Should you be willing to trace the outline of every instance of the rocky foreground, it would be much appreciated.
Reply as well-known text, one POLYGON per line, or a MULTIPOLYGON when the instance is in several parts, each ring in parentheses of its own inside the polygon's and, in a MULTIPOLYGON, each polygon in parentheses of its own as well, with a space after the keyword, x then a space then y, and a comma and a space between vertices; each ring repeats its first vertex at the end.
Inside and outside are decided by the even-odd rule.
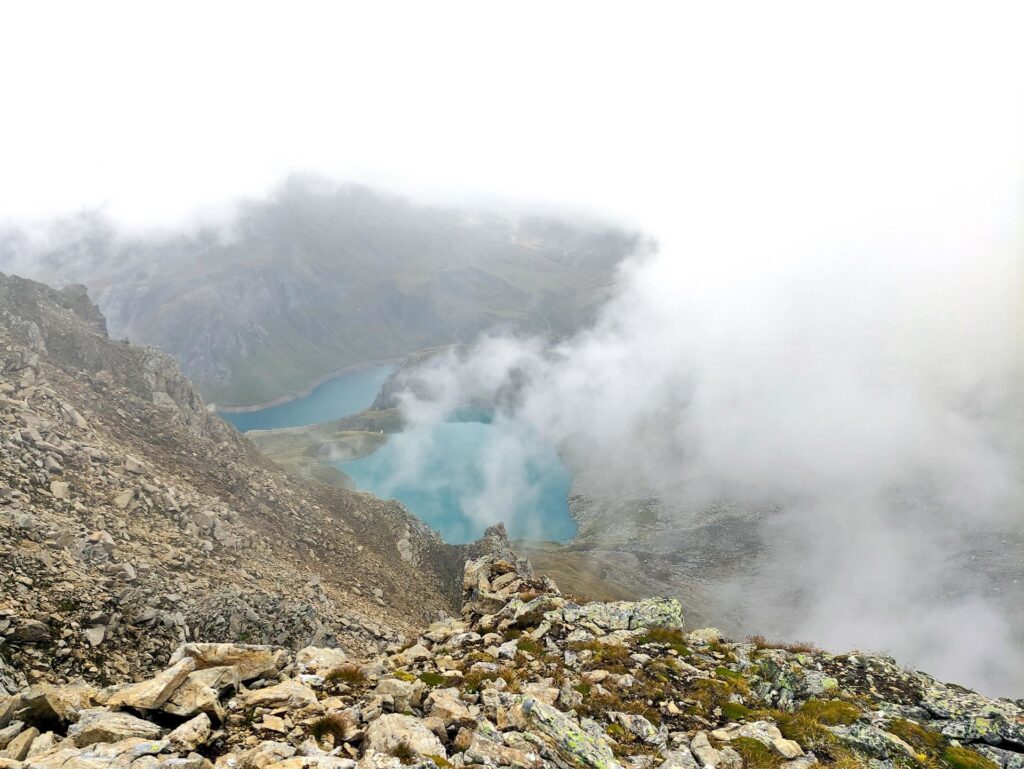
POLYGON ((561 595, 551 580, 533 575, 528 564, 491 555, 466 563, 462 617, 435 622, 411 644, 393 645, 380 654, 355 658, 340 648, 307 647, 294 654, 270 645, 195 643, 180 645, 161 674, 134 684, 99 687, 80 682, 63 685, 38 684, 0 697, 0 769, 97 769, 110 766, 137 769, 321 769, 473 766, 707 769, 807 769, 812 766, 893 768, 1018 769, 1024 765, 1024 712, 1019 701, 993 700, 899 667, 892 659, 855 654, 834 656, 811 648, 782 648, 757 640, 730 643, 713 628, 684 633, 680 605, 674 600, 578 604, 561 595))

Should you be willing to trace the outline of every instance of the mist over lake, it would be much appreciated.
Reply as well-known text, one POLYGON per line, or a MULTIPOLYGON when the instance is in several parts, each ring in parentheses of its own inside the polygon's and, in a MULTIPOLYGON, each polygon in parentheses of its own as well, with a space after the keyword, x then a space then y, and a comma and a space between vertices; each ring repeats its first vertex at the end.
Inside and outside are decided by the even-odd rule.
POLYGON ((511 537, 519 539, 566 541, 575 535, 576 526, 569 512, 567 498, 572 478, 553 447, 520 423, 504 420, 496 422, 452 421, 416 428, 391 436, 386 444, 376 451, 358 459, 333 463, 354 480, 358 488, 382 497, 398 499, 451 543, 464 543, 477 539, 488 525, 504 521, 511 537))
MULTIPOLYGON (((467 543, 481 536, 488 526, 503 521, 514 538, 562 542, 574 537, 577 527, 567 508, 571 476, 554 448, 520 422, 506 419, 493 420, 487 412, 461 409, 448 421, 389 435, 386 444, 361 458, 330 463, 350 477, 359 490, 398 500, 451 543, 467 543)), ((383 366, 348 373, 320 385, 306 396, 283 404, 250 412, 224 413, 223 417, 241 431, 297 427, 332 421, 358 412, 369 406, 394 366, 383 366)))

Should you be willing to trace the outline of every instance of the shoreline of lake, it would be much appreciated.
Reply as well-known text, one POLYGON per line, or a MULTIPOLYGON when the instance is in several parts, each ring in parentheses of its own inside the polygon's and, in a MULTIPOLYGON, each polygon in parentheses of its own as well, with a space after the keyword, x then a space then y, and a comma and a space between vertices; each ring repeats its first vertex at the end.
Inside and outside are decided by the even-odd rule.
POLYGON ((234 414, 251 413, 283 405, 309 396, 318 388, 336 379, 355 373, 369 369, 392 365, 398 366, 407 356, 400 356, 353 364, 342 368, 320 377, 307 387, 301 390, 294 391, 262 403, 240 406, 232 406, 215 403, 208 404, 218 414, 234 414))

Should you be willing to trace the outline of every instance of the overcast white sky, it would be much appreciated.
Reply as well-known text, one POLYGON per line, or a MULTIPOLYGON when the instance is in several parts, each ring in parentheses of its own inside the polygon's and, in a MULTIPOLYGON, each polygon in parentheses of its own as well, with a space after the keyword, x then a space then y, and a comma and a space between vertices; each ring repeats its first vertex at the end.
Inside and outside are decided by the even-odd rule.
POLYGON ((977 187, 978 195, 961 195, 982 208, 1006 200, 1008 152, 1019 144, 1023 16, 1017 3, 824 3, 376 2, 372 3, 252 2, 41 2, 4 4, 0 16, 0 216, 30 218, 87 205, 103 205, 124 222, 165 224, 201 205, 264 190, 292 169, 373 180, 401 189, 458 195, 472 193, 566 203, 618 213, 655 228, 685 216, 725 224, 739 208, 771 227, 816 220, 816 209, 844 207, 870 218, 911 196, 925 209, 939 197, 977 187))

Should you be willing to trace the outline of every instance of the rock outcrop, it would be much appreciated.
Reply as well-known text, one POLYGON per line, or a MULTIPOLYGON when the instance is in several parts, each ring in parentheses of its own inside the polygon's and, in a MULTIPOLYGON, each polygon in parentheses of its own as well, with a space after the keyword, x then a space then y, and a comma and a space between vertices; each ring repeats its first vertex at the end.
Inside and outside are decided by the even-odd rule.
POLYGON ((672 599, 578 605, 523 562, 492 554, 466 563, 462 617, 433 622, 418 637, 374 655, 360 657, 335 648, 307 648, 298 652, 241 644, 187 644, 172 656, 178 662, 149 680, 99 689, 77 686, 26 689, 0 703, 0 767, 7 769, 355 769, 469 766, 576 769, 808 769, 816 764, 839 768, 1020 769, 1024 752, 1024 708, 1020 702, 993 700, 899 667, 892 659, 855 654, 834 656, 811 648, 781 648, 762 641, 730 642, 713 629, 685 632, 679 603, 672 599), (221 670, 216 709, 186 718, 173 705, 194 675, 221 670))

